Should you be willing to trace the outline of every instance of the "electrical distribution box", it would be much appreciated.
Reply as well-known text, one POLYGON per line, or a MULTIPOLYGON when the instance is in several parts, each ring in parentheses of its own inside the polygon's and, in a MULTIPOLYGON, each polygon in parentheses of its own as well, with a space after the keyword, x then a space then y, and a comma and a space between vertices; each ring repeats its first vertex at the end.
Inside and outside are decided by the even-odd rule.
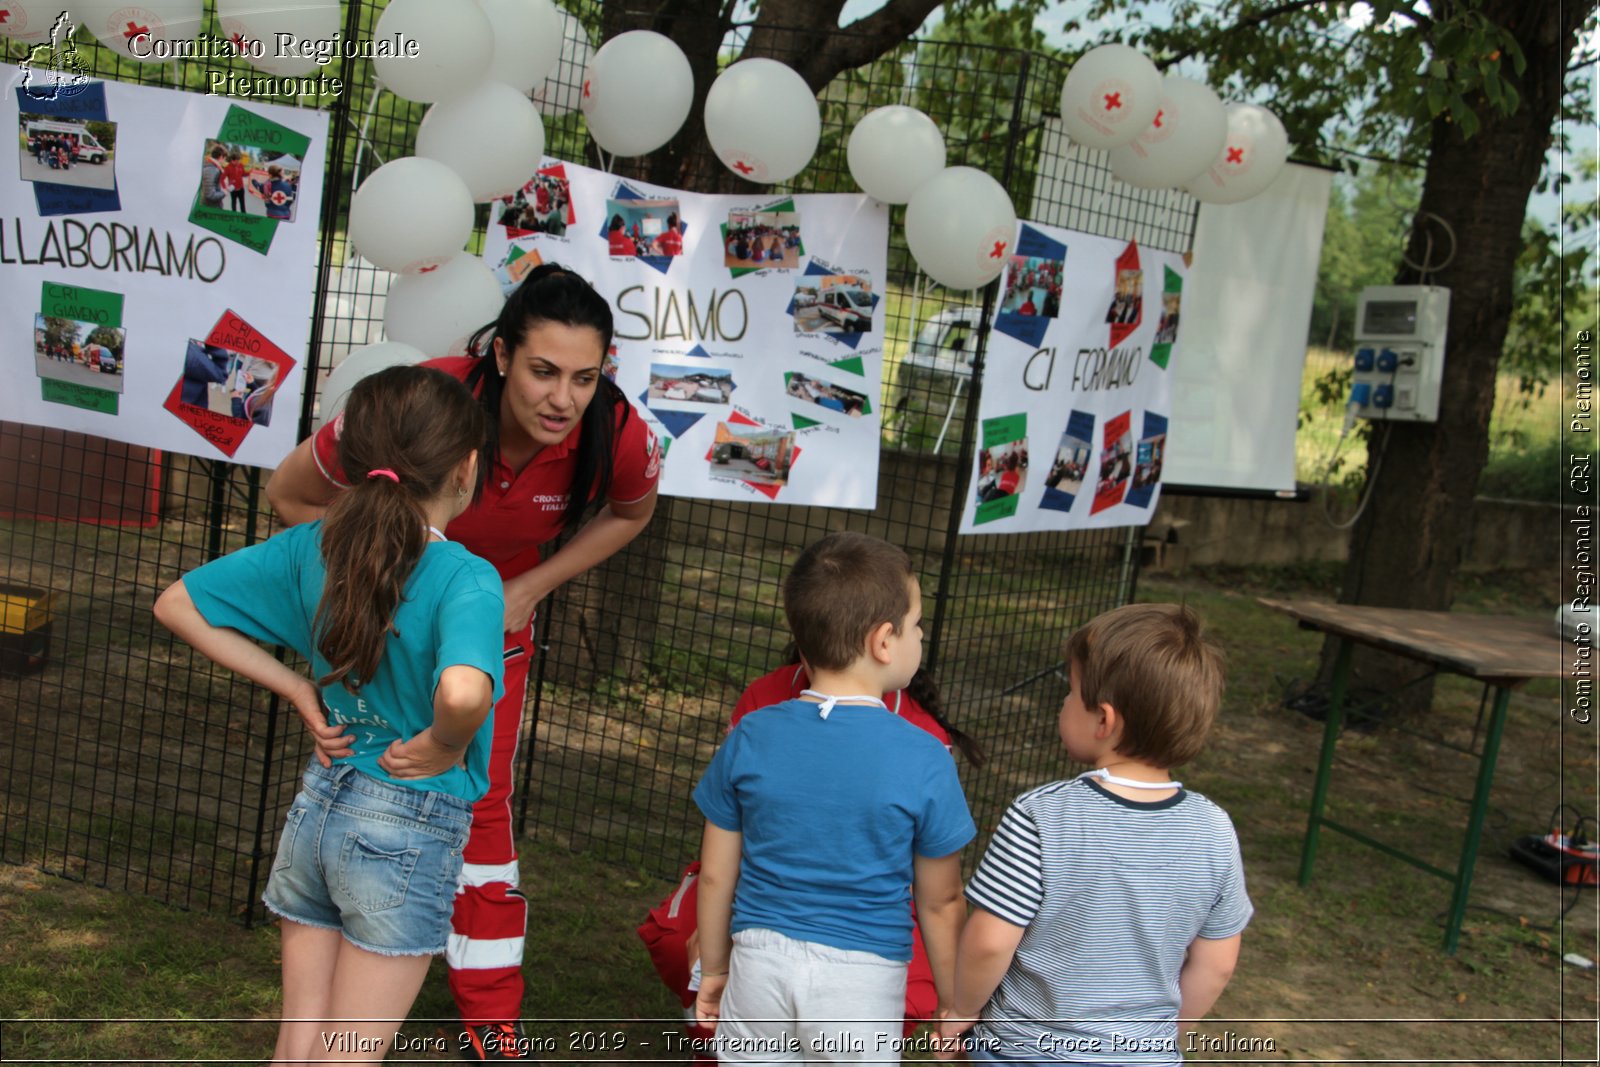
POLYGON ((1450 293, 1449 289, 1433 286, 1377 286, 1365 288, 1358 299, 1353 381, 1350 403, 1360 418, 1432 422, 1438 418, 1450 293))

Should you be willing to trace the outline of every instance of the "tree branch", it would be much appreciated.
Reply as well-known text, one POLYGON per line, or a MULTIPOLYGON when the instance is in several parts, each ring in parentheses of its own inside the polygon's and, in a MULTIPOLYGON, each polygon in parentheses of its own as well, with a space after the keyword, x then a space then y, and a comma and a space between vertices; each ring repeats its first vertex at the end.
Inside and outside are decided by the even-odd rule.
POLYGON ((1256 12, 1231 26, 1214 33, 1205 40, 1156 64, 1159 69, 1164 70, 1187 58, 1210 48, 1219 41, 1234 33, 1253 28, 1284 15, 1323 4, 1326 0, 1289 0, 1275 7, 1256 12))
POLYGON ((843 5, 842 0, 764 0, 755 31, 746 54, 774 54, 761 49, 776 49, 778 32, 791 26, 809 28, 815 35, 800 48, 782 49, 794 58, 784 58, 801 74, 813 91, 819 92, 841 72, 870 63, 908 38, 940 4, 941 0, 890 0, 880 9, 841 32, 838 27, 838 14, 843 5), (811 45, 819 36, 824 43, 819 49, 811 45))

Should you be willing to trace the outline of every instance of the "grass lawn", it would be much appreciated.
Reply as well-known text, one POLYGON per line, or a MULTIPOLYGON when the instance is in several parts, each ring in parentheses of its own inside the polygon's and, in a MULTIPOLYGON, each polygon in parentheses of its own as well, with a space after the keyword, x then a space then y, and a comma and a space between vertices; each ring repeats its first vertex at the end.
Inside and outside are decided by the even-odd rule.
MULTIPOLYGON (((1508 860, 1505 848, 1520 834, 1543 831, 1558 801, 1595 811, 1596 735, 1563 719, 1553 683, 1532 683, 1515 694, 1460 952, 1450 958, 1438 950, 1449 885, 1338 836, 1325 835, 1313 884, 1297 885, 1299 848, 1322 726, 1281 706, 1286 685, 1313 672, 1320 639, 1256 604, 1256 595, 1312 595, 1331 587, 1331 573, 1304 568, 1143 578, 1140 600, 1184 600, 1199 610, 1230 657, 1230 689, 1216 735, 1204 756, 1180 777, 1230 811, 1240 834, 1255 912, 1235 979, 1194 1042, 1193 1060, 1595 1062, 1596 974, 1561 962, 1565 952, 1600 960, 1595 891, 1564 891, 1508 860)), ((278 992, 277 933, 5 865, 0 868, 0 935, 9 948, 0 981, 0 1034, 7 1060, 259 1060, 272 1043, 278 992)), ((550 1062, 685 1058, 668 1046, 679 1006, 655 978, 633 929, 669 884, 547 844, 530 844, 523 855, 524 886, 532 903, 526 966, 529 1015, 557 1021, 532 1025, 550 1062)), ((1329 812, 1448 867, 1454 860, 1473 778, 1470 759, 1385 729, 1341 740, 1329 812)), ((441 963, 436 963, 410 1021, 401 1028, 412 1048, 392 1059, 453 1059, 457 1034, 441 963)), ((1554 574, 1465 578, 1460 610, 1509 611, 1552 599, 1554 574)), ((1472 734, 1479 691, 1457 679, 1443 679, 1430 717, 1411 726, 1463 744, 1472 734)), ((1039 685, 1036 714, 1048 720, 1059 697, 1039 685)))

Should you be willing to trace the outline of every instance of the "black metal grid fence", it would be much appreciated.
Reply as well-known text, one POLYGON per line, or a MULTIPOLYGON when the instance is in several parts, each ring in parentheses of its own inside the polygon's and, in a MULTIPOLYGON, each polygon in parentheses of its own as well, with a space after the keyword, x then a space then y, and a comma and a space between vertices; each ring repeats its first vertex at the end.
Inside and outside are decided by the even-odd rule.
MULTIPOLYGON (((961 771, 978 824, 989 829, 1013 794, 1067 770, 1056 736, 1060 643, 1070 628, 1134 595, 1140 530, 956 537, 967 495, 981 374, 931 373, 905 360, 914 345, 978 308, 985 322, 995 294, 951 294, 928 283, 905 250, 900 207, 893 211, 886 298, 883 447, 877 507, 872 512, 662 498, 648 532, 612 561, 558 591, 540 610, 540 652, 525 714, 519 809, 524 833, 668 876, 693 854, 700 825, 688 797, 744 684, 777 665, 787 637, 777 590, 801 547, 833 529, 863 529, 906 547, 923 576, 929 661, 936 670, 950 719, 988 749, 989 765, 961 771)), ((7 586, 50 593, 54 617, 43 669, 0 676, 0 773, 6 782, 0 817, 0 859, 187 906, 259 918, 258 895, 308 748, 292 712, 169 638, 149 614, 155 595, 188 568, 273 532, 261 490, 266 472, 49 430, 0 424, 0 534, 7 586)), ((950 164, 979 165, 1008 187, 1021 216, 1180 252, 1190 246, 1195 206, 1179 194, 1141 193, 1111 184, 1102 153, 1076 153, 1050 118, 1066 64, 1035 53, 914 41, 876 63, 843 74, 821 96, 825 133, 815 162, 782 192, 853 191, 842 149, 855 122, 873 107, 904 102, 923 108, 946 131, 950 164)), ((324 102, 334 116, 312 351, 317 385, 350 349, 379 340, 388 276, 352 258, 342 236, 351 188, 381 162, 407 154, 424 107, 375 92, 367 63, 344 60, 345 98, 324 102)), ((125 62, 94 46, 79 45, 94 75, 173 86, 186 72, 125 62)), ((546 120, 548 154, 595 165, 578 113, 546 120)), ((366 0, 349 5, 346 36, 359 37, 383 5, 366 0)), ((708 158, 685 170, 691 190, 718 165, 708 158)), ((303 430, 315 408, 315 389, 304 399, 303 430)), ((3 59, 18 63, 20 47, 8 41, 3 59)), ((970 334, 981 368, 982 328, 970 334)))

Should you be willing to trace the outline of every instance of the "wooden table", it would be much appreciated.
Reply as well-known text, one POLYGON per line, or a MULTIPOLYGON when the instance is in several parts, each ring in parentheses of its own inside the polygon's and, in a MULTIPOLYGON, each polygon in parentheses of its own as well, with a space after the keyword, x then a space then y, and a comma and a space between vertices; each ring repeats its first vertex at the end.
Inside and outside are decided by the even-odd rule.
POLYGON ((1451 882, 1454 886, 1442 945, 1448 954, 1456 951, 1477 856, 1511 690, 1533 678, 1561 677, 1565 646, 1549 619, 1436 612, 1307 601, 1280 601, 1262 598, 1261 605, 1297 619, 1303 627, 1339 637, 1325 727, 1298 877, 1302 886, 1310 883, 1321 829, 1326 827, 1451 882), (1323 815, 1336 744, 1341 727, 1353 645, 1366 645, 1480 681, 1495 692, 1493 709, 1481 752, 1475 791, 1457 867, 1453 874, 1323 815))

